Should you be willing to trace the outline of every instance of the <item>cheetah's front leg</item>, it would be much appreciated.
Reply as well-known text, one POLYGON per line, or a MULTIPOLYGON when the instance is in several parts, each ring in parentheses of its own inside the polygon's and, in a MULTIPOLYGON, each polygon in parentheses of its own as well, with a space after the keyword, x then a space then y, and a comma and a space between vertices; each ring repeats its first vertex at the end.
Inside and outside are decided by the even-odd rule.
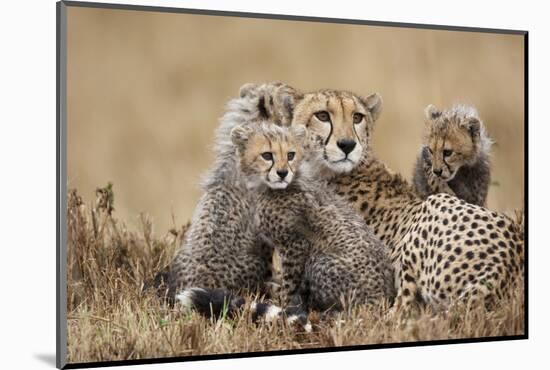
POLYGON ((282 305, 285 306, 291 304, 295 305, 306 301, 299 295, 301 294, 300 289, 304 277, 305 263, 307 258, 310 245, 308 241, 303 239, 289 241, 287 245, 277 248, 280 255, 281 266, 281 270, 280 274, 281 278, 280 296, 282 305))
POLYGON ((406 313, 411 311, 414 306, 418 292, 418 286, 416 282, 414 267, 410 261, 405 260, 402 255, 400 266, 401 264, 401 269, 399 273, 399 281, 398 290, 394 305, 390 314, 394 314, 398 312, 402 312, 406 313))
POLYGON ((267 283, 269 297, 273 298, 280 297, 281 293, 282 280, 282 259, 278 248, 274 248, 272 254, 270 266, 271 272, 271 279, 267 283))

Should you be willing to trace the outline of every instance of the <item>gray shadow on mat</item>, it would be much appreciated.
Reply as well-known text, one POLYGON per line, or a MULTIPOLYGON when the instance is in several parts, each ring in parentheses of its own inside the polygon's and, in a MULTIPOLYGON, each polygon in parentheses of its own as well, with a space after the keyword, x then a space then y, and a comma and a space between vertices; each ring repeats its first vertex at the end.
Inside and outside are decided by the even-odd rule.
POLYGON ((56 355, 54 354, 48 353, 50 354, 34 354, 34 357, 39 360, 48 365, 50 365, 53 367, 57 366, 56 365, 56 355))

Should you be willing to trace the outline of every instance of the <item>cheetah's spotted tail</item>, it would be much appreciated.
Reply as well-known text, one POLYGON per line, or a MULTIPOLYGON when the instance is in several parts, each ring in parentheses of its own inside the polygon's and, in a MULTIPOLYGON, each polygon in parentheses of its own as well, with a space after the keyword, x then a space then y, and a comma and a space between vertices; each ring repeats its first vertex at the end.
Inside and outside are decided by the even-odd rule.
MULTIPOLYGON (((175 298, 183 307, 195 310, 202 315, 208 318, 218 318, 225 314, 225 316, 232 317, 239 311, 245 308, 245 299, 232 293, 225 289, 208 289, 193 287, 184 290, 177 294, 175 298)), ((311 325, 307 319, 307 315, 301 307, 293 306, 283 309, 273 304, 259 301, 253 301, 249 307, 253 322, 263 320, 270 322, 283 317, 288 324, 297 324, 303 328, 306 332, 311 332, 311 325)))
POLYGON ((189 288, 182 291, 175 296, 177 302, 181 303, 183 307, 195 310, 202 315, 208 318, 214 317, 218 319, 224 312, 227 316, 231 317, 244 305, 245 301, 242 297, 236 296, 230 292, 224 289, 215 289, 189 288))

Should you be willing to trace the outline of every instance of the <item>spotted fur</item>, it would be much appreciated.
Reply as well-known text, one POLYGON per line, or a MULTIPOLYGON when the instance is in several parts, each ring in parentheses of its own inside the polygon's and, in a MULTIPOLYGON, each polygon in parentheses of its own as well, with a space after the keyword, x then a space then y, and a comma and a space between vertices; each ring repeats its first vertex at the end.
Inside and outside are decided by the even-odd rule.
POLYGON ((418 299, 436 306, 446 306, 454 302, 472 300, 491 302, 494 298, 506 296, 511 284, 515 283, 523 273, 524 257, 523 232, 516 222, 502 214, 465 202, 447 194, 432 195, 425 200, 421 199, 412 186, 398 174, 394 173, 374 155, 370 143, 375 122, 382 108, 382 100, 376 93, 364 99, 352 93, 332 90, 321 91, 303 94, 294 109, 292 125, 305 125, 313 134, 312 145, 320 146, 315 165, 322 169, 321 174, 334 192, 348 201, 361 215, 377 237, 389 248, 396 273, 397 297, 398 306, 408 307, 418 299), (334 160, 338 158, 334 143, 352 136, 362 143, 360 160, 341 166, 335 165, 334 160), (318 118, 317 112, 330 111, 330 126, 318 118), (362 113, 365 124, 358 127, 353 115, 357 112, 362 113))
POLYGON ((342 200, 327 188, 325 182, 317 180, 307 170, 302 171, 301 162, 303 158, 301 146, 306 130, 295 124, 290 129, 269 125, 261 125, 253 127, 235 128, 231 134, 238 146, 244 143, 240 151, 240 170, 257 197, 256 220, 258 230, 280 256, 282 268, 282 288, 281 293, 283 305, 296 305, 317 310, 342 309, 342 302, 373 303, 385 299, 391 300, 395 296, 392 268, 385 248, 366 226, 360 217, 342 200), (292 168, 293 174, 285 187, 273 186, 273 182, 266 181, 266 165, 277 168, 292 168), (264 157, 267 149, 271 155, 268 162, 264 157))

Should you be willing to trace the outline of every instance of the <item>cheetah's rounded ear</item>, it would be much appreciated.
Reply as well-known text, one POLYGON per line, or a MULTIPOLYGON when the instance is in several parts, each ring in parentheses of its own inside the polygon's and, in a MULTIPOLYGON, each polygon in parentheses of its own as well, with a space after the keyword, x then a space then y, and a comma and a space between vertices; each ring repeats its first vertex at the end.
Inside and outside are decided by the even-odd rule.
POLYGON ((293 135, 300 144, 304 143, 305 140, 307 136, 307 130, 305 126, 301 124, 291 125, 291 131, 293 135))
POLYGON ((303 94, 298 90, 291 86, 280 82, 273 82, 267 85, 275 87, 272 91, 268 91, 265 101, 268 106, 267 111, 271 113, 271 117, 269 117, 277 123, 283 126, 290 126, 294 114, 294 110, 298 102, 303 98, 303 94))
POLYGON ((232 143, 240 149, 244 148, 252 132, 251 128, 245 125, 241 125, 234 127, 231 131, 230 135, 232 143))
POLYGON ((257 93, 257 89, 259 85, 255 83, 246 83, 240 87, 239 92, 239 96, 242 98, 249 97, 253 97, 258 94, 257 93))
POLYGON ((476 117, 469 117, 463 124, 463 125, 469 132, 473 139, 479 138, 480 134, 481 124, 480 120, 476 117))
POLYGON ((437 108, 433 105, 431 104, 427 106, 424 111, 427 120, 430 121, 439 117, 442 115, 442 112, 437 108))
POLYGON ((283 115, 287 122, 283 122, 284 125, 289 125, 293 118, 294 110, 296 106, 303 98, 303 93, 296 89, 288 85, 286 85, 280 89, 281 93, 279 98, 281 102, 283 108, 283 115))
POLYGON ((373 93, 365 98, 364 102, 371 116, 374 123, 379 117, 382 111, 382 99, 381 95, 377 93, 373 93))

